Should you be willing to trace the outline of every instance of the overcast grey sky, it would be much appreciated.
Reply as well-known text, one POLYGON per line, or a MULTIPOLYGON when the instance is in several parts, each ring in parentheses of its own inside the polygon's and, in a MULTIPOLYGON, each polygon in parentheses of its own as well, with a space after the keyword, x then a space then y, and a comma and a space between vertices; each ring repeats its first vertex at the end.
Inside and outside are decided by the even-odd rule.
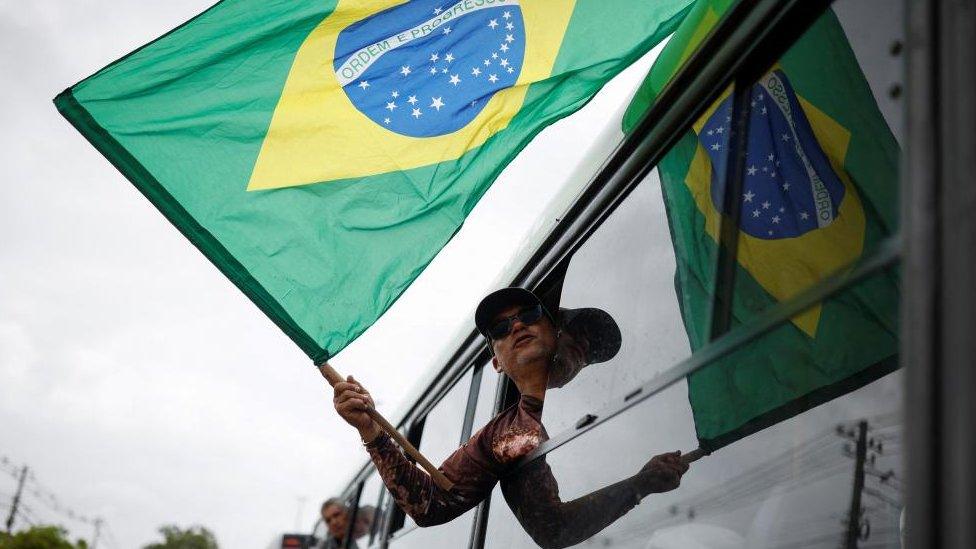
MULTIPOLYGON (((39 482, 77 512, 105 518, 109 525, 108 547, 137 547, 154 539, 157 525, 201 523, 215 531, 222 547, 265 547, 284 530, 311 528, 319 501, 341 487, 366 458, 353 432, 335 418, 327 388, 305 356, 194 248, 106 161, 58 115, 51 101, 54 94, 208 7, 209 0, 85 0, 0 0, 0 160, 3 177, 0 195, 0 455, 31 467, 39 482)), ((587 144, 647 71, 649 57, 609 85, 583 112, 545 131, 507 171, 474 211, 459 234, 382 320, 332 362, 342 372, 355 374, 372 389, 382 411, 394 412, 420 377, 458 333, 470 329, 473 305, 492 285, 545 205, 556 195, 587 144)), ((35 521, 63 523, 76 536, 90 537, 91 527, 58 514, 28 491, 26 504, 35 521)), ((0 472, 0 502, 8 502, 15 480, 0 472)))
MULTIPOLYGON (((161 523, 202 524, 214 530, 223 547, 266 547, 285 530, 310 530, 320 501, 340 489, 367 458, 353 431, 335 417, 328 388, 305 356, 194 248, 106 161, 58 115, 50 100, 59 91, 208 7, 209 0, 30 0, 0 0, 0 174, 0 455, 31 467, 40 486, 57 494, 63 504, 89 516, 103 516, 109 524, 108 547, 139 547, 151 541, 161 523)), ((375 326, 331 362, 342 372, 354 374, 370 387, 382 411, 394 415, 422 377, 471 325, 473 305, 503 276, 529 229, 553 221, 547 206, 566 196, 565 184, 591 142, 648 69, 650 55, 615 80, 581 112, 543 132, 509 168, 472 213, 460 232, 409 290, 375 326)), ((898 60, 886 55, 890 29, 897 27, 896 0, 846 1, 835 3, 856 50, 875 60, 864 68, 896 136, 902 135, 898 105, 884 93, 900 76, 898 60)), ((818 429, 867 412, 853 395, 763 434, 787 448, 791 434, 818 429)), ((704 488, 722 480, 731 467, 756 462, 756 446, 742 445, 698 466, 687 484, 704 488)), ((647 440, 637 437, 624 459, 637 462, 662 444, 690 445, 690 426, 674 424, 647 440)), ((29 490, 25 501, 33 521, 63 523, 76 536, 90 537, 91 527, 55 512, 29 490)), ((861 391, 863 401, 898 407, 900 382, 896 374, 861 391)), ((557 454, 550 460, 560 477, 603 483, 604 468, 573 475, 563 472, 588 463, 569 454, 557 454)), ((15 480, 0 471, 0 506, 10 500, 15 480)), ((649 515, 634 514, 608 534, 642 527, 649 515)), ((635 198, 660 207, 659 196, 645 185, 635 198)), ((583 493, 594 486, 566 482, 565 494, 583 493)), ((667 392, 677 401, 685 398, 679 384, 667 392)), ((661 272, 668 278, 674 266, 662 259, 661 272)), ((636 416, 614 420, 628 430, 636 416)), ((787 498, 762 504, 774 510, 787 498)), ((679 534, 661 530, 651 540, 679 534)), ((653 406, 670 402, 663 396, 653 406)))

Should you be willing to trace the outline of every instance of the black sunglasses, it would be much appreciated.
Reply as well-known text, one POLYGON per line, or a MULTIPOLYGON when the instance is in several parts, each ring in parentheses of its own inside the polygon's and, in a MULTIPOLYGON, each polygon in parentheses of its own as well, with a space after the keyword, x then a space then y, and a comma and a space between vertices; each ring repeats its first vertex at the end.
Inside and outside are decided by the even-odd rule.
POLYGON ((492 340, 499 340, 509 335, 516 319, 526 325, 531 325, 537 323, 542 317, 544 313, 542 306, 537 304, 537 305, 520 310, 517 314, 502 319, 493 324, 489 330, 489 335, 492 340))

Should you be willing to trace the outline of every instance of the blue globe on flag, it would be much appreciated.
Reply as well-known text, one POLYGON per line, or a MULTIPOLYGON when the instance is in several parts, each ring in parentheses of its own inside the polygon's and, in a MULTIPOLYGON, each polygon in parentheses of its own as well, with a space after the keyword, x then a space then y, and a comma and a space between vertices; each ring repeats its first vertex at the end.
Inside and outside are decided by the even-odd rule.
MULTIPOLYGON (((767 240, 798 237, 833 224, 845 195, 845 187, 819 143, 790 83, 783 71, 775 70, 767 74, 752 88, 746 158, 742 195, 738 197, 741 207, 740 226, 744 232, 756 238, 767 240)), ((730 95, 710 116, 698 136, 713 166, 711 192, 713 204, 718 211, 722 210, 731 123, 732 99, 730 95)))
POLYGON ((417 0, 391 8, 348 26, 338 36, 334 66, 338 81, 353 105, 375 123, 396 133, 413 137, 429 137, 449 134, 465 126, 479 114, 494 94, 515 84, 522 68, 525 52, 525 31, 520 6, 513 0, 464 0, 451 4, 436 0, 417 0))

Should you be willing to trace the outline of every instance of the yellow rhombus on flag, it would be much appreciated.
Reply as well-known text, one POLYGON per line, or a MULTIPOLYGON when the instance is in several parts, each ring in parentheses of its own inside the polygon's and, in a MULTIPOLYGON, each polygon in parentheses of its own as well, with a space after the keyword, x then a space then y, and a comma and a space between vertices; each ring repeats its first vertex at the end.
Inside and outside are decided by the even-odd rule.
POLYGON ((678 25, 691 0, 458 0, 369 0, 223 0, 190 21, 83 80, 55 98, 58 109, 158 207, 204 254, 314 360, 333 356, 371 325, 402 293, 449 240, 504 167, 543 128, 582 107, 610 79, 656 45, 678 25))

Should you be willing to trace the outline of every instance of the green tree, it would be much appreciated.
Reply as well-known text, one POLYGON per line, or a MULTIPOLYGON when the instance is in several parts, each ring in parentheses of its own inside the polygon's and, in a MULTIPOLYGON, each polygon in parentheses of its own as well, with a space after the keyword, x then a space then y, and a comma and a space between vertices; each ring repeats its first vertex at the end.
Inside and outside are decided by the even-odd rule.
POLYGON ((67 538, 67 531, 59 526, 42 525, 34 526, 27 530, 23 530, 12 535, 0 534, 0 549, 87 549, 87 545, 82 539, 73 544, 67 538))
POLYGON ((162 534, 164 541, 160 543, 154 543, 144 546, 144 549, 219 549, 214 535, 207 528, 200 526, 192 526, 186 529, 182 529, 174 525, 166 525, 159 528, 159 532, 162 534))

